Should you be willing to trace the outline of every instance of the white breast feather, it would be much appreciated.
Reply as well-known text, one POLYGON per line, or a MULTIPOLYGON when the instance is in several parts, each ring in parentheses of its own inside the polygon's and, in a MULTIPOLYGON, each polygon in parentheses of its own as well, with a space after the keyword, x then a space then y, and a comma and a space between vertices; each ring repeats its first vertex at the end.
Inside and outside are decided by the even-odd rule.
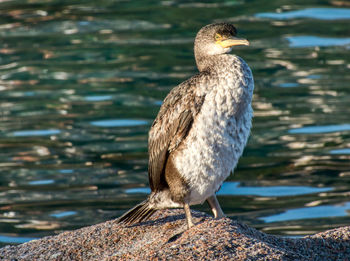
POLYGON ((231 55, 226 56, 234 65, 227 71, 223 72, 219 72, 215 80, 208 81, 206 85, 199 88, 197 92, 202 92, 207 93, 202 107, 193 124, 188 136, 182 145, 175 158, 175 165, 189 185, 190 190, 189 203, 194 204, 202 203, 219 189, 223 182, 235 167, 249 137, 253 112, 251 106, 251 102, 254 85, 252 75, 250 69, 241 58, 231 55))

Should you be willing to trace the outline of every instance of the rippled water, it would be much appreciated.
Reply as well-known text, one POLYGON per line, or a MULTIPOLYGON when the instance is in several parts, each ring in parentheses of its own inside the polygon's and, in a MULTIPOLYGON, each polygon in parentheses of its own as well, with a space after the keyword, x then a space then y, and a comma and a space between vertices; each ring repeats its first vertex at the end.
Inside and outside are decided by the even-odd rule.
MULTIPOLYGON (((0 8, 0 212, 0 244, 18 243, 115 218, 136 203, 144 199, 149 191, 147 183, 147 133, 163 99, 170 89, 196 72, 192 49, 194 36, 201 26, 215 21, 230 21, 237 25, 240 35, 250 40, 252 46, 235 48, 235 52, 247 61, 254 73, 256 85, 254 100, 255 115, 251 137, 234 175, 229 178, 217 194, 226 214, 268 233, 297 236, 350 224, 350 75, 349 38, 350 6, 348 2, 336 1, 325 2, 311 1, 304 5, 299 1, 207 1, 199 2, 177 1, 48 1, 0 1, 0 8)), ((193 208, 208 211, 208 207, 204 205, 193 208)))

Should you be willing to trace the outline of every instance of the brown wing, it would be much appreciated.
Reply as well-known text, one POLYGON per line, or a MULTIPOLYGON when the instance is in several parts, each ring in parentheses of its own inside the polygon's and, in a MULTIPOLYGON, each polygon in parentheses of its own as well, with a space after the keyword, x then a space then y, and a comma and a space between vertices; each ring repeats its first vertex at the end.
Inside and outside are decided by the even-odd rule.
POLYGON ((165 99, 163 104, 153 124, 149 133, 149 143, 148 147, 149 151, 149 165, 148 169, 150 186, 152 191, 161 189, 167 186, 164 173, 164 169, 169 153, 177 148, 179 145, 185 138, 191 128, 194 118, 199 111, 205 97, 196 95, 196 85, 200 79, 204 76, 200 74, 174 88, 165 99))

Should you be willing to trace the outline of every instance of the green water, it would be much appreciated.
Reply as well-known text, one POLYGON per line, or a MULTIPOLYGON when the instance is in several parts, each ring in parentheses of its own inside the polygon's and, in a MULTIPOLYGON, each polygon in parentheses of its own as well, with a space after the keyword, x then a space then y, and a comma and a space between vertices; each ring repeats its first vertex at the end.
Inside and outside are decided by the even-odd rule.
MULTIPOLYGON (((19 243, 115 218, 148 195, 147 163, 147 133, 163 99, 170 89, 196 72, 193 54, 193 39, 199 28, 211 22, 230 21, 238 27, 239 35, 248 39, 252 46, 235 48, 234 52, 245 59, 252 69, 256 85, 253 105, 255 112, 251 137, 234 175, 229 177, 218 194, 225 213, 230 217, 244 222, 264 232, 289 236, 299 236, 350 224, 350 62, 349 3, 338 1, 207 1, 199 2, 177 1, 27 1, 0 1, 0 245, 19 243)), ((207 205, 192 207, 198 210, 209 211, 207 205)))

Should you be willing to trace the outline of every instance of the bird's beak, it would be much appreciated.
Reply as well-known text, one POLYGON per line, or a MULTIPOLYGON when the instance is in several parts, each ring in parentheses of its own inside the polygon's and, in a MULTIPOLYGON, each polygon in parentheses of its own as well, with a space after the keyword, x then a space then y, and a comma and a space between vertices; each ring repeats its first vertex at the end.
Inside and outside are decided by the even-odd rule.
POLYGON ((229 48, 233 46, 240 45, 244 45, 248 46, 249 44, 249 43, 246 39, 234 37, 231 37, 231 38, 223 40, 222 40, 218 43, 224 48, 229 48))

